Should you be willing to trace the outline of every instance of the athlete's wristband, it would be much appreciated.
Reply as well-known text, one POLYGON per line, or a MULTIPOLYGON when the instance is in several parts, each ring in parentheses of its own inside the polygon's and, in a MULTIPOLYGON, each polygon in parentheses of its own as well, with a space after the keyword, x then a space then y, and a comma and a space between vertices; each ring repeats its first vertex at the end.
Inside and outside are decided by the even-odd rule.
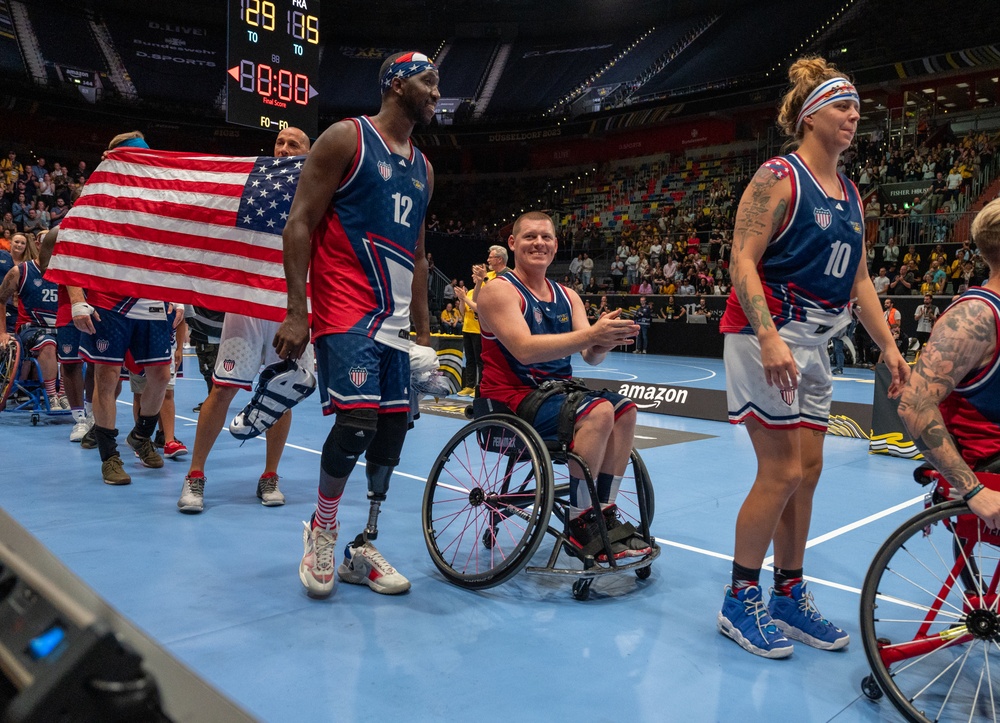
POLYGON ((968 501, 984 489, 984 484, 980 483, 967 493, 963 495, 963 500, 967 502, 968 501))
POLYGON ((85 316, 90 316, 94 314, 95 310, 93 306, 86 302, 76 302, 72 304, 72 317, 85 316))

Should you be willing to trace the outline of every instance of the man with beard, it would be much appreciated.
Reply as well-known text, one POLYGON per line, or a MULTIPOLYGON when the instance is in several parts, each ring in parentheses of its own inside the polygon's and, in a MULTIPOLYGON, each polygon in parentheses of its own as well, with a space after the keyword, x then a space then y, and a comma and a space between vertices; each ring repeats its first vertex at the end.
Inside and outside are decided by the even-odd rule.
POLYGON ((334 586, 333 563, 338 532, 337 512, 348 478, 361 454, 365 452, 370 508, 366 529, 346 546, 344 562, 337 569, 340 579, 387 595, 405 592, 411 584, 381 556, 371 541, 377 537, 377 516, 399 458, 407 429, 410 371, 408 351, 411 313, 418 344, 430 346, 424 220, 433 187, 433 169, 409 139, 415 125, 431 121, 439 97, 437 68, 425 54, 410 52, 390 56, 380 70, 381 107, 377 116, 346 119, 331 126, 317 139, 303 168, 283 237, 288 298, 286 318, 275 336, 274 347, 281 358, 298 359, 310 341, 305 288, 308 275, 311 288, 312 331, 324 412, 337 417, 322 450, 317 509, 305 526, 299 576, 309 596, 328 597, 334 586))

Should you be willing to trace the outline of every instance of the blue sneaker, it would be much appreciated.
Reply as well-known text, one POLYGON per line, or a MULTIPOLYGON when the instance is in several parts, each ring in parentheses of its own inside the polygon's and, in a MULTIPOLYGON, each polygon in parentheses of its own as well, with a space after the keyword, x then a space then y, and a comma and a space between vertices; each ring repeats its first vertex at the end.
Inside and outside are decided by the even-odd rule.
POLYGON ((806 590, 806 582, 793 586, 790 596, 775 595, 773 589, 767 610, 776 626, 789 638, 803 642, 813 647, 825 650, 838 650, 847 646, 850 641, 849 634, 825 619, 814 605, 812 594, 806 590))
POLYGON ((742 647, 753 654, 768 658, 783 658, 792 654, 794 647, 773 622, 762 600, 762 594, 760 586, 753 586, 740 590, 735 597, 731 594, 731 588, 727 585, 724 603, 717 622, 719 631, 732 639, 742 647))

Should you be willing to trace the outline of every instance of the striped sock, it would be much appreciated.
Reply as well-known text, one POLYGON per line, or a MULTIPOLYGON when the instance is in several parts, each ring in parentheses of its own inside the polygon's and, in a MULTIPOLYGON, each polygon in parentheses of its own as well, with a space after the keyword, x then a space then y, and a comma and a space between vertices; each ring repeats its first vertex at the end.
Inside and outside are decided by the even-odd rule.
POLYGON ((342 495, 335 497, 326 497, 322 493, 318 493, 317 507, 313 517, 312 524, 312 528, 321 527, 332 531, 336 526, 337 512, 342 495))
POLYGON ((56 377, 48 380, 44 380, 43 383, 47 394, 50 399, 54 400, 57 396, 56 381, 56 377))

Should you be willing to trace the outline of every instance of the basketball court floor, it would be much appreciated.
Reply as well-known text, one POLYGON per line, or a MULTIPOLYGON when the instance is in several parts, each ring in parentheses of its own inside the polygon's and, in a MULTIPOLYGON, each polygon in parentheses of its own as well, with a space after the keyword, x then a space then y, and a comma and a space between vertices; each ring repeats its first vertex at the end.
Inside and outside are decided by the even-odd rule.
MULTIPOLYGON (((878 721, 899 719, 888 702, 872 703, 860 693, 860 682, 869 672, 859 636, 859 588, 876 549, 898 525, 921 509, 923 490, 912 481, 913 461, 868 454, 865 440, 829 436, 804 569, 820 610, 853 636, 845 651, 825 652, 797 643, 793 657, 775 661, 754 657, 717 632, 715 621, 729 577, 735 517, 756 470, 746 429, 719 422, 640 413, 642 452, 657 494, 653 531, 664 549, 645 582, 630 574, 597 579, 587 602, 574 600, 567 580, 522 573, 501 586, 475 593, 447 583, 430 560, 421 531, 421 502, 425 479, 439 451, 465 421, 455 416, 425 412, 410 433, 380 521, 379 549, 413 584, 408 594, 392 597, 340 583, 329 600, 309 600, 298 580, 302 525, 314 508, 320 448, 330 426, 315 395, 299 405, 280 471, 287 505, 264 509, 254 495, 265 449, 261 439, 240 443, 224 431, 207 463, 206 510, 195 517, 179 514, 175 506, 189 459, 167 460, 163 470, 142 469, 132 454, 122 454, 134 482, 126 488, 102 484, 98 453, 68 442, 69 425, 46 422, 32 428, 26 418, 0 413, 3 507, 109 603, 205 679, 260 720, 679 721, 761 720, 788 716, 800 721, 878 721)), ((576 360, 576 370, 590 377, 724 389, 722 361, 618 353, 596 369, 576 360)), ((342 547, 367 519, 364 470, 357 467, 341 505, 342 547)), ((204 382, 191 373, 177 383, 178 436, 191 447, 197 415, 190 410, 205 397, 204 382)), ((850 370, 834 380, 835 400, 870 403, 874 387, 871 371, 850 370)), ((132 420, 127 392, 119 403, 120 448, 132 420)), ((249 398, 241 393, 231 411, 234 415, 249 398)))

